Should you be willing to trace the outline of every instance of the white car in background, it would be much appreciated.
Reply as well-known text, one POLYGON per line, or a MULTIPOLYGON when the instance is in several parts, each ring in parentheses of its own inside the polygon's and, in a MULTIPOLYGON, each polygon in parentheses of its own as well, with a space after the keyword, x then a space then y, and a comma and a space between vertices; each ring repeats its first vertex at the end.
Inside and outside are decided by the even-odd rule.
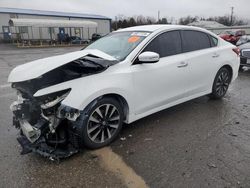
POLYGON ((240 66, 239 70, 242 71, 243 69, 243 67, 250 67, 250 35, 245 35, 243 36, 239 39, 239 40, 236 45, 237 45, 240 50, 240 66))
POLYGON ((82 50, 66 54, 38 60, 16 67, 10 74, 8 80, 18 92, 18 100, 11 105, 14 116, 14 125, 20 129, 20 135, 17 139, 23 148, 23 154, 33 151, 48 157, 60 158, 69 156, 79 151, 81 147, 96 148, 102 147, 113 141, 118 135, 124 122, 131 123, 139 119, 159 111, 195 98, 206 95, 216 99, 222 98, 226 93, 230 83, 237 78, 239 66, 239 49, 206 30, 200 28, 174 25, 148 25, 122 29, 105 36, 82 50))

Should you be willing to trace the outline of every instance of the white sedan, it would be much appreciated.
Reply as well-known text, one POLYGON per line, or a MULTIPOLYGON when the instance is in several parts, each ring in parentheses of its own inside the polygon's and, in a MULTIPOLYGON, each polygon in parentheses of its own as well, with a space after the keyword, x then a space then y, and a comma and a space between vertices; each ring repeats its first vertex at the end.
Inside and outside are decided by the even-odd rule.
POLYGON ((201 28, 173 25, 148 25, 128 28, 113 32, 93 43, 83 50, 38 60, 14 68, 10 74, 8 80, 17 91, 19 99, 11 105, 14 116, 14 125, 19 128, 21 133, 18 139, 23 148, 22 153, 37 152, 48 157, 66 157, 77 152, 81 147, 96 148, 102 147, 113 141, 118 135, 124 122, 131 123, 139 119, 159 111, 195 98, 206 95, 216 99, 222 98, 226 93, 230 83, 237 78, 239 66, 239 51, 236 47, 221 39, 214 34, 201 28))

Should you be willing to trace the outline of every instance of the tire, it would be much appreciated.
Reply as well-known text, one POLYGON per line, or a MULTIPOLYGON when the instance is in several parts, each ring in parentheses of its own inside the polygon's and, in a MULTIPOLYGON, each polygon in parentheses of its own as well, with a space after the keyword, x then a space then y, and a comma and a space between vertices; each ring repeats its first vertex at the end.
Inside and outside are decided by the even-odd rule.
POLYGON ((124 114, 120 103, 116 100, 112 98, 108 97, 104 98, 98 99, 93 102, 85 109, 84 113, 81 114, 76 123, 76 129, 78 137, 79 143, 80 148, 86 147, 90 149, 95 149, 100 148, 109 144, 116 139, 120 132, 123 124, 124 114))
POLYGON ((231 81, 232 76, 231 73, 228 68, 224 67, 222 67, 217 73, 215 77, 212 89, 212 93, 208 96, 213 99, 220 99, 224 97, 228 89, 229 85, 231 81))

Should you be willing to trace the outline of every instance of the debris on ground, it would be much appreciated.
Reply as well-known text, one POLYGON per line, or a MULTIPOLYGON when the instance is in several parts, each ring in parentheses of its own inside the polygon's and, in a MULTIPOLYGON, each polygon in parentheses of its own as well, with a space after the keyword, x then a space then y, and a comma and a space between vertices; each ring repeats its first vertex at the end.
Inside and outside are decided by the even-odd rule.
POLYGON ((207 165, 210 169, 213 168, 217 168, 217 166, 216 165, 212 163, 208 163, 207 165))
POLYGON ((132 155, 136 152, 132 150, 129 150, 125 152, 129 155, 132 155))
POLYGON ((132 137, 131 133, 130 135, 129 133, 128 137, 132 137))
POLYGON ((239 136, 238 135, 231 132, 232 133, 227 134, 234 137, 235 137, 239 136))
POLYGON ((91 159, 95 159, 99 157, 97 155, 92 153, 90 156, 91 159))
POLYGON ((145 138, 144 141, 152 141, 154 139, 150 138, 145 138))
POLYGON ((121 141, 125 141, 126 139, 126 137, 121 137, 120 139, 121 141))

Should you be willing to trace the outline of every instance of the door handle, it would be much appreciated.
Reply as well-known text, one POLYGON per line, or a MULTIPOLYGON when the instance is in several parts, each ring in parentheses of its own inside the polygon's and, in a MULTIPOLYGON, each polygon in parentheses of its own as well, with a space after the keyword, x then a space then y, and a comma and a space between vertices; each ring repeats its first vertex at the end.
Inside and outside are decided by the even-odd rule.
POLYGON ((181 68, 189 66, 188 65, 188 63, 186 62, 180 62, 178 66, 176 67, 181 68))
POLYGON ((220 56, 219 54, 215 53, 211 56, 214 58, 216 58, 220 56))

